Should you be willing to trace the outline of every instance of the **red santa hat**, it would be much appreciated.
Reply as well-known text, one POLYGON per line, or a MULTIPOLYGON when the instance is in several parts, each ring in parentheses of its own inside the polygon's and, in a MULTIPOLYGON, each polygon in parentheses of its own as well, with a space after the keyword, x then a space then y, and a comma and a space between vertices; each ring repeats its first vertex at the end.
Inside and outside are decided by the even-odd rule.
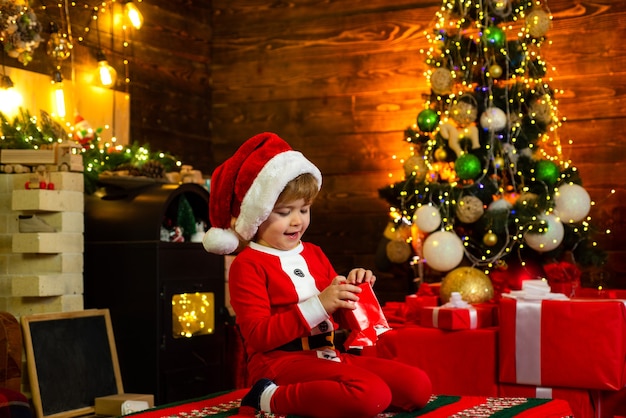
POLYGON ((230 254, 238 248, 241 239, 248 241, 254 237, 260 224, 268 218, 280 194, 289 182, 304 173, 311 173, 318 181, 318 187, 321 187, 322 177, 319 169, 299 152, 292 149, 283 139, 272 133, 261 133, 245 141, 234 155, 217 168, 212 175, 211 180, 209 204, 209 218, 211 226, 203 238, 204 248, 209 252, 219 254, 230 254))

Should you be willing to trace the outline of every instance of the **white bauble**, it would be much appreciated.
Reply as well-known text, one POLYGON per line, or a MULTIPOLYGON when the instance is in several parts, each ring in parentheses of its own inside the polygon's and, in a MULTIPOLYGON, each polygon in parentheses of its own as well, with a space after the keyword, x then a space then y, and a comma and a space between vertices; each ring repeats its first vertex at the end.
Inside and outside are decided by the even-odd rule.
POLYGON ((583 220, 589 213, 591 205, 591 200, 589 194, 582 186, 575 184, 567 184, 559 186, 555 196, 555 210, 563 223, 575 223, 583 220))
POLYGON ((497 107, 488 107, 482 114, 480 118, 480 123, 482 127, 491 131, 499 131, 507 126, 507 117, 504 111, 497 107))
POLYGON ((426 233, 429 233, 438 229, 441 223, 441 215, 437 207, 431 204, 430 204, 419 207, 415 213, 414 218, 415 223, 420 230, 426 233))
POLYGON ((507 211, 512 209, 513 205, 503 198, 502 198, 495 200, 488 205, 487 211, 507 211))
POLYGON ((535 233, 527 232, 524 237, 527 245, 534 250, 540 252, 547 252, 556 249, 561 243, 564 237, 564 228, 559 218, 553 214, 549 214, 547 215, 541 215, 538 217, 546 222, 544 228, 548 228, 546 232, 540 233, 535 233))
POLYGON ((458 266, 462 261, 464 254, 464 247, 462 241, 455 233, 446 231, 438 231, 429 235, 423 243, 423 254, 426 264, 433 269, 439 271, 444 272, 449 271, 458 266))

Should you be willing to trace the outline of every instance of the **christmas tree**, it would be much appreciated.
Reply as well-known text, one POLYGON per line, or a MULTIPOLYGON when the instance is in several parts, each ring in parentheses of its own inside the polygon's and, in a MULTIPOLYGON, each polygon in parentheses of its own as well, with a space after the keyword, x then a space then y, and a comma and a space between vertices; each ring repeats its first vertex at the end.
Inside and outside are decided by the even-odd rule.
POLYGON ((497 293, 518 286, 509 278, 547 278, 551 284, 578 282, 580 277, 579 266, 599 266, 605 262, 605 255, 594 242, 589 213, 592 202, 575 166, 564 157, 558 132, 564 120, 559 116, 557 93, 549 84, 547 63, 541 58, 541 48, 548 38, 551 16, 545 0, 443 0, 427 38, 430 48, 424 52, 427 69, 425 73, 430 89, 413 125, 406 129, 407 156, 403 158, 404 178, 380 189, 380 196, 389 202, 391 219, 385 233, 385 253, 392 263, 411 263, 418 281, 430 274, 440 277, 460 269, 489 277, 497 293))

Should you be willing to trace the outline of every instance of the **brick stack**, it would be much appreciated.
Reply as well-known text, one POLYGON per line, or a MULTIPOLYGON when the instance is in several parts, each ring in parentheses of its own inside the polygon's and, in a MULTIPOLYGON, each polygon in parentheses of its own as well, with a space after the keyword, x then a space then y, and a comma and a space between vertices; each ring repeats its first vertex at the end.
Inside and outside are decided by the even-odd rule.
POLYGON ((28 189, 24 186, 29 180, 30 174, 0 174, 0 259, 0 311, 8 311, 18 318, 25 315, 45 313, 83 310, 84 187, 83 182, 83 173, 67 172, 51 172, 48 181, 54 185, 54 189, 28 189), (34 215, 54 228, 57 232, 19 232, 19 215, 34 215))

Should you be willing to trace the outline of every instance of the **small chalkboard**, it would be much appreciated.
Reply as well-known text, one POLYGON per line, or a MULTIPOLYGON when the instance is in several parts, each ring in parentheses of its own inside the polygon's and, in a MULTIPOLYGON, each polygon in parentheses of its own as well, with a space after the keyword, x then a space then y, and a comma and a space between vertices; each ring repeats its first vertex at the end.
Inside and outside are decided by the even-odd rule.
POLYGON ((22 316, 22 324, 31 390, 37 418, 60 418, 80 416, 94 413, 95 397, 124 393, 123 389, 114 338, 108 309, 22 316))

